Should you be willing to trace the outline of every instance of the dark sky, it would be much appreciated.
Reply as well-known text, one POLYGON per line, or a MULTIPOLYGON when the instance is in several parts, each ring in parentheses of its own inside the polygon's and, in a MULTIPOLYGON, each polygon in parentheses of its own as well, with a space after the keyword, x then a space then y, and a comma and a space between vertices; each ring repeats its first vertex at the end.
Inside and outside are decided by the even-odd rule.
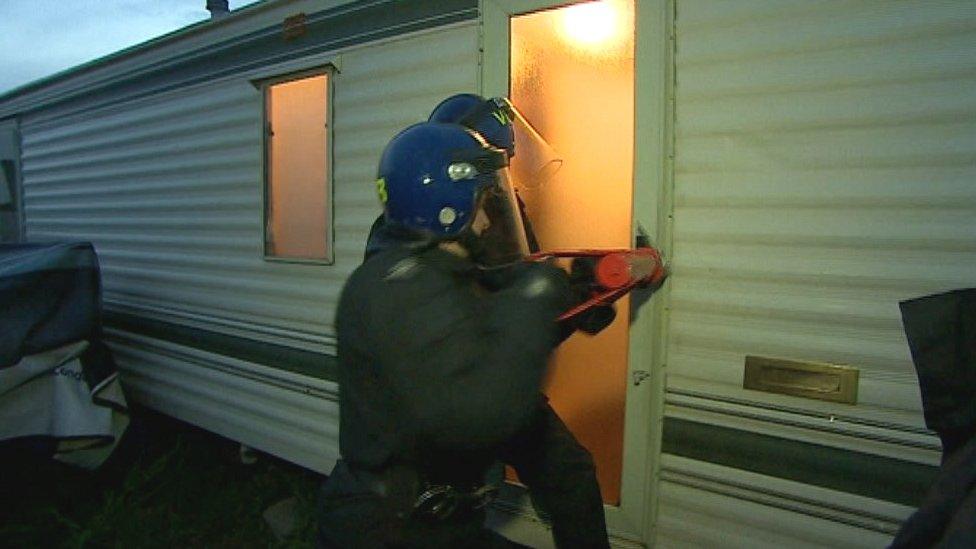
MULTIPOLYGON (((0 0, 0 94, 30 82, 173 31, 209 17, 205 0, 0 0)), ((258 0, 230 0, 229 4, 232 11, 258 0)))

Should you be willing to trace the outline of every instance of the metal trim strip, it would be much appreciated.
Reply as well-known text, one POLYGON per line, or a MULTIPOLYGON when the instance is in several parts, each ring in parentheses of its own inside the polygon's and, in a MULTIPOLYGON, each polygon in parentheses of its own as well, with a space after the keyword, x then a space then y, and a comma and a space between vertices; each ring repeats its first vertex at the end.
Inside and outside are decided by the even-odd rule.
POLYGON ((890 535, 898 531, 900 523, 888 517, 846 506, 825 504, 820 501, 771 490, 761 489, 746 484, 701 474, 694 474, 663 466, 661 476, 662 481, 733 498, 821 519, 827 520, 890 535))
POLYGON ((677 395, 697 398, 767 410, 795 414, 818 419, 830 419, 831 417, 835 420, 853 424, 886 429, 917 435, 933 435, 928 429, 913 427, 908 425, 877 421, 851 415, 835 414, 826 414, 807 409, 768 403, 757 400, 748 400, 711 394, 698 391, 669 387, 666 392, 670 395, 677 395))
POLYGON ((676 402, 669 398, 665 403, 688 409, 714 413, 760 421, 772 424, 806 429, 851 437, 857 439, 871 440, 894 445, 899 445, 928 450, 936 451, 940 450, 940 445, 931 443, 914 441, 906 439, 839 427, 826 427, 793 420, 780 418, 742 410, 732 410, 719 407, 687 402, 676 402))
POLYGON ((937 474, 938 468, 902 460, 804 442, 675 418, 665 418, 661 452, 769 476, 910 506, 917 506, 937 474))
POLYGON ((336 382, 338 378, 338 366, 336 357, 325 354, 221 333, 196 327, 189 327, 177 324, 114 311, 104 311, 104 322, 106 327, 120 330, 212 353, 230 357, 323 380, 336 382))
POLYGON ((143 299, 123 294, 124 300, 118 298, 104 299, 107 311, 128 314, 151 320, 157 320, 192 328, 200 328, 213 331, 227 335, 262 341, 283 346, 316 352, 320 354, 334 355, 336 346, 335 334, 328 332, 317 332, 282 328, 254 322, 247 322, 232 318, 213 314, 202 313, 186 307, 174 308, 147 302, 143 299))

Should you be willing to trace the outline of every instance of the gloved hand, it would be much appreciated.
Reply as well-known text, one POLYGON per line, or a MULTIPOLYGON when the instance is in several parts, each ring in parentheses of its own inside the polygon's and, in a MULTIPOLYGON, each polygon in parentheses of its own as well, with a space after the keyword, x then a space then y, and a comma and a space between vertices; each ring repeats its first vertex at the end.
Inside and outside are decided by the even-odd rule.
MULTIPOLYGON (((568 281, 568 291, 565 295, 565 306, 562 310, 568 310, 572 307, 589 299, 593 292, 601 288, 595 284, 595 258, 575 258, 572 263, 569 275, 548 262, 542 263, 521 262, 503 267, 481 270, 478 279, 482 286, 491 291, 497 291, 527 281, 531 272, 548 272, 548 276, 568 281)), ((593 335, 598 333, 611 324, 617 315, 613 304, 594 307, 570 320, 562 322, 560 342, 577 330, 593 335)), ((565 288, 565 282, 558 285, 565 288)))
POLYGON ((549 300, 558 307, 559 313, 572 305, 573 299, 572 290, 565 271, 549 262, 521 263, 511 268, 508 274, 508 279, 505 289, 517 292, 527 299, 544 299, 549 300))
POLYGON ((616 312, 614 304, 595 306, 594 307, 576 316, 573 320, 575 323, 575 328, 588 334, 594 335, 600 332, 611 324, 616 319, 616 312))
MULTIPOLYGON (((595 282, 595 267, 598 259, 591 257, 578 257, 573 259, 569 275, 570 285, 574 295, 574 305, 578 304, 590 299, 594 291, 602 290, 595 282)), ((577 329, 594 336, 611 324, 616 316, 615 306, 611 304, 594 307, 578 315, 571 321, 573 329, 577 329)))
MULTIPOLYGON (((570 319, 565 320, 560 323, 560 334, 559 341, 562 342, 578 330, 594 336, 611 324, 616 316, 615 306, 611 304, 594 307, 570 319)), ((596 258, 580 257, 572 260, 569 278, 572 300, 567 310, 587 300, 592 296, 593 292, 601 289, 595 282, 595 270, 596 258)))
POLYGON ((584 295, 588 298, 595 285, 595 270, 597 262, 597 258, 591 257, 577 257, 572 260, 569 275, 570 283, 574 290, 577 294, 584 295))

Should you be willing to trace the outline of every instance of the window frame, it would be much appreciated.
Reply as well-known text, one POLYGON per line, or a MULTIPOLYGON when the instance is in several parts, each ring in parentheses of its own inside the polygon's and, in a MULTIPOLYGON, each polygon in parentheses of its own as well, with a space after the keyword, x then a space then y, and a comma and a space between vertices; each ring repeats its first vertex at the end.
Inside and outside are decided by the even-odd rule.
POLYGON ((261 96, 261 127, 262 167, 261 171, 262 199, 262 257, 265 262, 316 265, 335 265, 334 158, 334 77, 338 72, 332 62, 318 66, 280 74, 251 82, 259 89, 261 96), (268 254, 268 235, 270 176, 269 147, 270 143, 268 99, 272 86, 322 75, 326 76, 326 171, 324 185, 326 186, 324 212, 327 217, 326 224, 326 250, 323 257, 286 257, 268 254))

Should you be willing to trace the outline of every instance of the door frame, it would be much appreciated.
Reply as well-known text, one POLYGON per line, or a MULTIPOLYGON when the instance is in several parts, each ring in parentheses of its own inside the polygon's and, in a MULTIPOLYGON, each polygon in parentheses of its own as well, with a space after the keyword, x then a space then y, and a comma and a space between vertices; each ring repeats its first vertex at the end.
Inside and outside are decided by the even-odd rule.
MULTIPOLYGON (((658 502, 657 494, 665 397, 665 372, 670 283, 666 283, 649 302, 631 312, 625 413, 621 497, 620 506, 605 506, 607 524, 614 546, 653 544, 658 502)), ((672 247, 673 153, 674 11, 673 0, 635 0, 635 104, 632 235, 642 228, 667 259, 672 247)), ((484 97, 507 96, 509 92, 510 20, 512 16, 578 3, 586 0, 479 0, 481 65, 480 92, 484 97)))

